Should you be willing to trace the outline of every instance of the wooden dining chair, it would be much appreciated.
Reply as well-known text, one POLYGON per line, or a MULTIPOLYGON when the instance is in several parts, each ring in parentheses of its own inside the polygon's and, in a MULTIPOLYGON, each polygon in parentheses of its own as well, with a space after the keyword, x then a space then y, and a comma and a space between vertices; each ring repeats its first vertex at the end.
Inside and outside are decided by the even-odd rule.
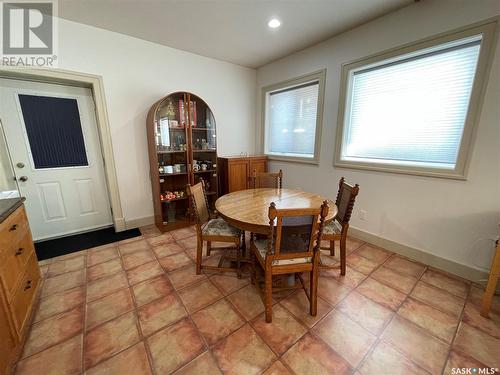
MULTIPOLYGON (((333 220, 325 225, 323 231, 322 240, 329 241, 329 247, 320 249, 329 249, 331 257, 335 255, 335 241, 340 241, 340 265, 341 275, 345 275, 346 269, 346 243, 349 224, 356 197, 359 192, 359 185, 357 184, 353 186, 346 183, 344 177, 342 177, 339 182, 339 188, 335 203, 338 210, 337 214, 333 220)), ((321 263, 321 267, 326 268, 339 268, 335 265, 328 265, 321 263)))
POLYGON ((242 247, 242 238, 245 234, 238 229, 230 225, 223 219, 210 214, 208 207, 208 200, 205 191, 204 181, 202 181, 193 186, 187 184, 187 192, 191 199, 196 221, 197 243, 196 273, 200 274, 202 269, 208 269, 223 272, 236 271, 238 278, 241 278, 241 270, 240 266, 242 247), (236 260, 236 268, 228 267, 222 267, 222 259, 218 266, 202 265, 202 252, 204 242, 207 242, 207 255, 210 255, 211 242, 220 242, 233 243, 235 247, 223 249, 235 251, 236 255, 232 260, 236 260))
POLYGON ((252 273, 251 279, 253 284, 257 284, 264 300, 266 322, 272 322, 272 290, 292 289, 303 288, 310 302, 310 314, 315 317, 317 313, 317 299, 318 271, 320 251, 319 246, 325 218, 329 209, 327 201, 323 201, 322 207, 301 209, 277 209, 274 202, 270 205, 268 214, 269 220, 269 230, 267 238, 251 239, 252 273), (273 275, 294 274, 294 285, 277 288, 273 288, 273 275), (256 262, 260 265, 264 275, 263 291, 259 286, 256 262), (309 291, 300 273, 309 272, 310 276, 309 291), (299 284, 295 281, 298 276, 299 284))
POLYGON ((283 173, 280 168, 279 172, 258 172, 255 170, 253 171, 252 176, 253 188, 276 188, 281 189, 282 185, 283 173))

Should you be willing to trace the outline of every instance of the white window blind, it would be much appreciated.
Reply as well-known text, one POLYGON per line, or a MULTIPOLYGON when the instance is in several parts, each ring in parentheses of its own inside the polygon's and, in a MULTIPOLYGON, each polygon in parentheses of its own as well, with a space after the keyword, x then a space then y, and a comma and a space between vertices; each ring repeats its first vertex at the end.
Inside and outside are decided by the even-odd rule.
POLYGON ((350 72, 344 124, 344 132, 341 153, 341 160, 414 166, 429 168, 451 169, 455 168, 459 151, 480 50, 481 35, 449 43, 380 62, 373 66, 365 66, 350 72))
POLYGON ((266 128, 267 133, 266 146, 266 153, 270 154, 308 158, 314 158, 319 90, 319 81, 313 81, 296 86, 278 90, 268 93, 266 128))

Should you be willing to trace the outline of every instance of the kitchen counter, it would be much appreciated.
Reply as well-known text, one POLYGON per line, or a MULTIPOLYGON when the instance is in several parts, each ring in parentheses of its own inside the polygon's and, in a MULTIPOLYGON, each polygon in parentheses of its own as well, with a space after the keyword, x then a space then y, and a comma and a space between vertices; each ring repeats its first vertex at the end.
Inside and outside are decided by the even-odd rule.
POLYGON ((20 197, 15 198, 1 199, 0 200, 0 223, 2 223, 5 219, 9 217, 10 214, 15 211, 18 207, 22 205, 25 199, 26 198, 20 197))

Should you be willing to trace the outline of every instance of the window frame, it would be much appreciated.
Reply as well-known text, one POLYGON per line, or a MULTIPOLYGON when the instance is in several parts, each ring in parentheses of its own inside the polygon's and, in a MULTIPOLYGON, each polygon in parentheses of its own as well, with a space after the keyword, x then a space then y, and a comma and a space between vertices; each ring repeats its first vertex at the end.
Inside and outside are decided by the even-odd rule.
POLYGON ((349 62, 342 65, 339 99, 339 106, 337 122, 337 131, 333 164, 335 167, 414 175, 454 179, 466 180, 481 111, 482 103, 487 84, 496 42, 498 17, 486 21, 434 36, 349 62), (352 72, 366 66, 374 65, 388 59, 393 59, 425 49, 472 36, 482 34, 482 38, 478 60, 468 108, 461 140, 456 164, 454 169, 435 168, 418 166, 402 165, 397 165, 389 163, 373 163, 362 161, 342 160, 342 150, 345 132, 349 119, 345 118, 349 112, 348 104, 352 72))
POLYGON ((319 164, 320 157, 321 137, 323 122, 324 101, 325 91, 326 69, 322 69, 305 75, 263 87, 262 90, 262 100, 261 143, 263 152, 270 160, 289 161, 312 164, 319 164), (280 155, 268 152, 269 129, 268 124, 268 113, 267 111, 269 94, 273 92, 302 85, 313 81, 318 81, 318 102, 316 119, 315 138, 313 156, 312 158, 296 156, 280 155))

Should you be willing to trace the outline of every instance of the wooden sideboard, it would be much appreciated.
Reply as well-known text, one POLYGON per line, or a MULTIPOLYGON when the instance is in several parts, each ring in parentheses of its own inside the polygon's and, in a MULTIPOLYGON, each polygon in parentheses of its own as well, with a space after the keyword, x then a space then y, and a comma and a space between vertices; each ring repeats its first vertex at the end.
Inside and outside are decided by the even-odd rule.
POLYGON ((252 172, 255 170, 258 172, 267 172, 268 168, 268 160, 267 156, 230 156, 226 157, 219 157, 217 162, 219 177, 220 195, 221 195, 236 191, 243 190, 250 188, 252 172))
POLYGON ((13 200, 12 205, 8 206, 7 202, 2 202, 0 217, 0 328, 0 339, 2 346, 0 353, 0 374, 9 373, 11 365, 21 350, 33 310, 35 300, 40 282, 40 271, 25 210, 21 199, 13 200))

